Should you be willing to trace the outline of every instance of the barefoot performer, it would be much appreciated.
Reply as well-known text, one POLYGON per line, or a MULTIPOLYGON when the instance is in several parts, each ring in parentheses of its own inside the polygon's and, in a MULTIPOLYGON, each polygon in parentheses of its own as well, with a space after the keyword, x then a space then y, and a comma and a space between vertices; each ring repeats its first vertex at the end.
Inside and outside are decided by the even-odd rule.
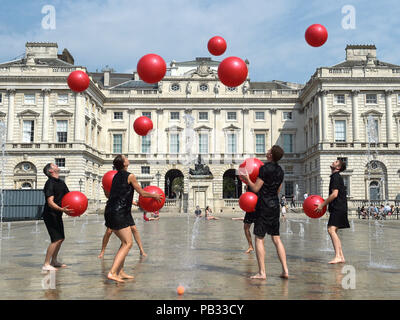
MULTIPOLYGON (((136 225, 132 225, 131 227, 132 233, 136 243, 137 243, 140 253, 140 255, 145 257, 147 255, 144 251, 139 232, 137 229, 136 225)), ((110 228, 107 228, 102 241, 102 248, 98 258, 103 258, 104 256, 105 250, 109 241, 110 238, 113 232, 110 228)), ((132 204, 138 206, 137 201, 133 201, 132 204)))
POLYGON ((44 167, 43 172, 48 178, 43 190, 46 200, 43 213, 43 219, 51 239, 51 243, 48 247, 46 254, 45 261, 42 270, 47 271, 58 270, 55 268, 66 267, 66 265, 57 261, 57 258, 61 245, 65 238, 64 231, 64 227, 62 217, 62 213, 64 212, 68 214, 73 213, 73 209, 68 209, 68 206, 61 208, 62 197, 70 191, 63 180, 59 179, 59 174, 60 170, 57 165, 50 163, 44 167))
POLYGON ((325 206, 329 204, 328 210, 330 214, 328 222, 328 232, 331 238, 335 252, 335 258, 329 262, 331 264, 344 263, 345 259, 342 250, 342 245, 337 233, 338 229, 350 228, 347 209, 347 194, 343 179, 340 173, 346 169, 346 164, 341 160, 335 160, 330 167, 332 173, 330 177, 329 192, 329 197, 314 210, 319 213, 325 206))
POLYGON ((254 229, 256 253, 259 270, 257 274, 251 277, 253 279, 266 279, 265 262, 265 255, 264 238, 266 233, 270 234, 282 266, 282 273, 280 277, 286 279, 289 277, 286 259, 285 249, 279 235, 280 203, 278 196, 282 187, 284 175, 282 168, 278 165, 278 161, 282 158, 284 152, 280 146, 274 145, 267 153, 267 162, 260 168, 258 178, 254 184, 250 179, 248 174, 240 177, 246 181, 252 192, 258 193, 258 199, 256 207, 256 219, 254 223, 254 229))
POLYGON ((117 155, 113 162, 114 167, 118 172, 114 177, 110 192, 104 192, 108 199, 105 210, 105 225, 113 231, 121 241, 121 245, 116 255, 112 266, 107 276, 108 279, 123 283, 125 279, 132 279, 134 276, 127 275, 123 270, 125 259, 133 243, 131 226, 135 226, 131 213, 131 209, 133 202, 134 189, 143 197, 150 197, 160 201, 162 196, 158 194, 153 194, 143 190, 133 174, 127 171, 129 164, 128 158, 122 155, 117 155))

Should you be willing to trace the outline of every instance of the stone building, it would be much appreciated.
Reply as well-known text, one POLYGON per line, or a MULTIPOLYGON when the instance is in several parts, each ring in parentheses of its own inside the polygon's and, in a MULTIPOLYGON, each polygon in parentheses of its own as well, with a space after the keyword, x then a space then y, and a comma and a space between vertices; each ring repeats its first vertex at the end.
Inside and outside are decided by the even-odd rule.
POLYGON ((252 82, 249 76, 246 82, 236 88, 225 87, 217 78, 218 61, 207 58, 197 58, 192 61, 178 62, 172 61, 163 80, 156 84, 147 84, 140 80, 137 74, 117 73, 108 67, 99 72, 90 72, 83 66, 77 66, 67 48, 59 55, 57 43, 26 43, 26 57, 0 64, 0 120, 6 124, 6 151, 5 188, 42 188, 46 180, 42 170, 46 163, 54 162, 62 169, 61 174, 71 190, 80 190, 86 194, 92 206, 99 206, 98 201, 106 201, 100 186, 103 173, 112 169, 112 161, 117 153, 127 154, 131 162, 130 171, 134 173, 143 186, 151 184, 162 187, 168 196, 166 208, 183 211, 192 210, 196 204, 213 207, 214 211, 238 209, 236 199, 245 190, 235 171, 244 159, 254 156, 265 162, 265 153, 272 145, 279 144, 286 150, 281 165, 285 171, 284 195, 301 200, 305 192, 327 196, 331 162, 339 157, 345 159, 349 167, 344 173, 349 199, 397 199, 400 193, 399 177, 400 173, 400 67, 377 59, 375 45, 347 45, 345 61, 334 66, 318 68, 305 85, 280 81, 252 82), (85 92, 77 94, 68 89, 66 79, 73 70, 83 70, 89 74, 91 80, 89 88, 85 92), (143 115, 150 117, 155 128, 147 137, 139 137, 133 130, 134 119, 143 115), (211 172, 206 175, 191 175, 188 170, 195 167, 199 153, 203 164, 208 166, 211 172), (183 181, 183 190, 176 195, 174 182, 177 177, 183 181))

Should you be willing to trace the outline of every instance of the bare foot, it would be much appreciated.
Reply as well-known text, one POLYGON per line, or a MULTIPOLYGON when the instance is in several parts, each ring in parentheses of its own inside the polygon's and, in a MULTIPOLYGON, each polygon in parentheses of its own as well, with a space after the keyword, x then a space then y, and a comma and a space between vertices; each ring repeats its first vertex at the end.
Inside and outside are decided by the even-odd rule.
POLYGON ((255 250, 251 247, 250 247, 244 252, 248 254, 249 253, 252 251, 253 251, 255 250))
POLYGON ((282 275, 281 273, 280 278, 285 279, 289 279, 289 275, 288 272, 282 272, 282 275))
POLYGON ((334 259, 329 262, 329 264, 331 264, 344 263, 345 261, 340 258, 336 258, 336 256, 334 259))
POLYGON ((63 263, 61 263, 57 261, 55 263, 54 261, 51 265, 56 268, 63 268, 67 267, 67 265, 63 263))
POLYGON ((53 266, 49 264, 45 264, 44 266, 43 264, 42 270, 43 272, 48 271, 57 271, 57 269, 53 266))
POLYGON ((134 276, 127 275, 125 272, 121 271, 119 274, 119 277, 122 279, 134 279, 134 276))
POLYGON ((102 259, 104 256, 104 252, 101 252, 98 256, 99 259, 102 259))
POLYGON ((140 253, 141 256, 145 257, 148 255, 143 251, 141 252, 140 253))
POLYGON ((113 280, 120 283, 124 283, 125 281, 120 278, 119 276, 115 275, 110 272, 109 272, 107 276, 108 279, 113 280))
POLYGON ((257 273, 256 275, 249 277, 252 279, 266 279, 266 275, 264 274, 257 273))

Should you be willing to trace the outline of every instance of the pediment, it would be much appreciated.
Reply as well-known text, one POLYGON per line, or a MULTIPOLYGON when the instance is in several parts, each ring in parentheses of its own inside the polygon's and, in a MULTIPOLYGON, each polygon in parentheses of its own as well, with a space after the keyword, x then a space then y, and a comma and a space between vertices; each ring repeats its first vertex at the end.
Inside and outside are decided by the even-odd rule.
POLYGON ((169 127, 165 129, 166 132, 173 131, 181 131, 185 130, 181 127, 175 125, 170 127, 169 127))
POLYGON ((361 114, 362 117, 367 117, 371 115, 372 116, 382 117, 383 115, 384 114, 380 112, 375 110, 369 110, 361 114))
POLYGON ((198 131, 204 130, 211 131, 212 129, 212 128, 205 125, 203 125, 198 127, 197 127, 193 130, 198 131))
POLYGON ((240 130, 240 128, 232 124, 229 126, 222 129, 224 130, 240 130))
POLYGON ((28 109, 26 110, 25 110, 17 114, 17 117, 38 117, 40 114, 32 110, 28 109))
POLYGON ((342 109, 338 109, 340 110, 337 110, 329 114, 330 117, 350 117, 351 115, 352 114, 342 109))
POLYGON ((67 111, 63 109, 61 109, 56 111, 51 114, 52 117, 69 117, 73 116, 73 113, 67 111))

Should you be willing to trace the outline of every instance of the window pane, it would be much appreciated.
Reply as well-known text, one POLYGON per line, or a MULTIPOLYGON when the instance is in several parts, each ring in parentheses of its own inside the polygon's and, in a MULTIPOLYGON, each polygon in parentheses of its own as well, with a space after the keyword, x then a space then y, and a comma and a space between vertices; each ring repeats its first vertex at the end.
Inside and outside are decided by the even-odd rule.
POLYGON ((58 104, 68 104, 68 94, 58 94, 58 104))
POLYGON ((294 196, 294 192, 293 181, 285 181, 285 197, 290 197, 294 196))
POLYGON ((148 135, 146 136, 142 136, 142 153, 150 153, 151 151, 151 141, 150 137, 152 136, 148 135))
POLYGON ((265 113, 263 112, 257 112, 255 113, 256 119, 257 120, 264 120, 265 118, 265 113))
POLYGON ((150 174, 150 167, 148 166, 142 166, 141 169, 141 173, 144 174, 150 174))
POLYGON ((179 112, 171 112, 171 120, 179 120, 179 112))
POLYGON ((338 94, 340 95, 335 95, 335 100, 336 104, 345 104, 345 96, 342 94, 338 94))
POLYGON ((170 137, 170 153, 179 153, 179 134, 171 134, 170 137))
POLYGON ((2 103, 2 93, 0 93, 0 103, 2 103))
POLYGON ((256 153, 265 153, 265 134, 256 134, 256 153))
POLYGON ((283 119, 286 120, 292 120, 292 112, 283 112, 283 119))
POLYGON ((283 134, 283 146, 284 152, 288 153, 292 153, 293 151, 293 135, 291 134, 283 134))
POLYGON ((367 94, 366 97, 366 103, 372 104, 376 104, 377 102, 377 95, 375 94, 367 94))
POLYGON ((236 143, 236 134, 228 134, 227 139, 228 137, 228 153, 235 153, 237 152, 236 143))
POLYGON ((55 161, 55 163, 58 167, 63 168, 65 167, 65 158, 56 158, 55 161))
POLYGON ((34 121, 30 120, 25 120, 27 121, 23 121, 23 142, 28 143, 33 142, 34 134, 34 121))
POLYGON ((151 118, 151 112, 142 112, 142 116, 145 116, 149 118, 150 120, 151 118))
POLYGON ((199 137, 199 152, 204 154, 207 153, 208 153, 208 134, 200 134, 199 137))
POLYGON ((118 153, 118 154, 122 153, 122 134, 114 134, 113 137, 113 153, 118 153))
POLYGON ((199 120, 208 120, 208 112, 199 112, 199 120))
POLYGON ((346 141, 346 122, 343 120, 339 120, 335 121, 335 141, 338 142, 342 142, 346 141))
POLYGON ((67 133, 68 121, 66 120, 57 120, 56 126, 57 138, 57 142, 67 142, 67 133))
POLYGON ((34 104, 35 102, 35 95, 33 94, 25 94, 24 97, 24 103, 27 104, 34 104))
POLYGON ((236 112, 228 112, 227 115, 228 120, 236 120, 236 112))

